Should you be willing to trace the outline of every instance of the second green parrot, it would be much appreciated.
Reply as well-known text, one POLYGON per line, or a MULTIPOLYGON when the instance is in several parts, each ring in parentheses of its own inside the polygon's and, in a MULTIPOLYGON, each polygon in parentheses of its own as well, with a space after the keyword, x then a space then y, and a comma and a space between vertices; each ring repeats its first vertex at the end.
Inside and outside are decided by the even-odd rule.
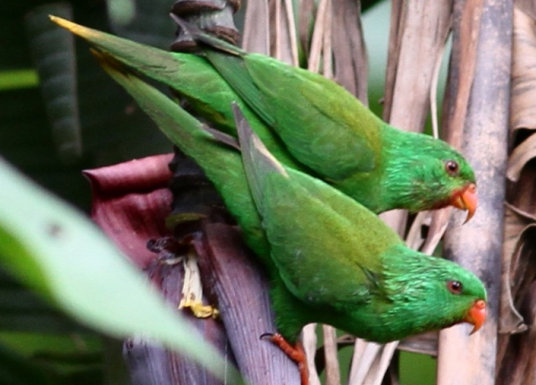
POLYGON ((291 346, 305 325, 312 322, 328 324, 370 341, 384 343, 427 331, 439 329, 463 322, 474 324, 473 333, 480 328, 486 317, 486 291, 482 282, 472 273, 451 261, 428 256, 408 248, 388 226, 363 206, 319 180, 295 170, 286 168, 273 157, 248 125, 237 108, 237 123, 244 166, 253 198, 260 214, 270 248, 270 256, 275 265, 271 296, 276 315, 278 334, 272 334, 270 338, 298 362, 303 384, 308 382, 307 369, 300 345, 291 346))
POLYGON ((82 37, 117 60, 149 77, 168 85, 185 98, 194 112, 204 117, 211 125, 237 137, 231 106, 232 101, 237 103, 255 132, 279 161, 322 179, 376 213, 397 208, 404 208, 414 212, 451 205, 468 211, 468 219, 474 214, 477 205, 476 184, 473 170, 460 154, 444 142, 425 135, 405 132, 390 126, 379 119, 352 95, 339 85, 317 74, 287 65, 267 56, 245 52, 234 46, 192 29, 190 33, 199 43, 206 58, 186 53, 173 53, 146 46, 84 27, 53 16, 53 21, 82 37))

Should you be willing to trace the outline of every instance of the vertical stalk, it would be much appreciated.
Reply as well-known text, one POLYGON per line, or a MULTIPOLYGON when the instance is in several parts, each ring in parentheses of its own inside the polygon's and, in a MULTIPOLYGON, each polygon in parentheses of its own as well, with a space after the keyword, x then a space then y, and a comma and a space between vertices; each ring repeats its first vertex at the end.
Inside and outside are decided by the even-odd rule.
POLYGON ((501 259, 505 185, 505 171, 507 155, 507 135, 508 131, 512 21, 512 2, 483 0, 469 1, 459 0, 455 2, 453 51, 447 93, 447 119, 451 129, 463 127, 462 151, 476 172, 480 202, 477 214, 467 225, 461 226, 461 217, 454 216, 455 225, 450 227, 445 236, 445 255, 478 275, 485 283, 488 293, 488 318, 483 328, 473 336, 469 336, 469 328, 463 324, 440 332, 438 367, 438 385, 460 384, 469 385, 474 384, 483 385, 494 384, 496 355, 498 312, 500 293, 501 259), (457 103, 463 91, 469 91, 468 104, 457 103), (474 46, 474 56, 467 50, 474 46))

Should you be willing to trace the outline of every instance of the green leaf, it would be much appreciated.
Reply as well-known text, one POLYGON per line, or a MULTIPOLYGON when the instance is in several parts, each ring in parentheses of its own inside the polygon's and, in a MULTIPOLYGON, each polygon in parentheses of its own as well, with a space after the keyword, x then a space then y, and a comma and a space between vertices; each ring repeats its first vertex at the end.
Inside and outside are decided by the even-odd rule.
POLYGON ((34 69, 23 69, 19 70, 6 71, 0 72, 0 92, 5 90, 25 88, 32 88, 37 87, 39 83, 39 79, 37 73, 34 69))
MULTIPOLYGON (((226 366, 214 348, 203 341, 199 333, 169 308, 135 268, 87 219, 19 174, 2 160, 0 160, 0 174, 3 178, 0 195, 0 262, 21 280, 52 301, 64 311, 82 323, 110 335, 122 338, 139 334, 153 339, 171 348, 178 350, 207 367, 222 379, 226 366)), ((236 375, 235 369, 226 369, 232 372, 227 374, 236 375)))
POLYGON ((51 378, 39 366, 34 363, 30 362, 22 356, 0 343, 0 382, 4 385, 30 385, 34 384, 45 385, 51 385, 54 383, 51 378))

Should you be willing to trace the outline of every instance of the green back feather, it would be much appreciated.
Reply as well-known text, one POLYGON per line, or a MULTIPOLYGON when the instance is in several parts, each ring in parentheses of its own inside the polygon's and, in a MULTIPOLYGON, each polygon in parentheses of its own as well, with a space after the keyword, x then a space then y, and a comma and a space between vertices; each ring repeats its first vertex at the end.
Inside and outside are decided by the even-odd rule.
MULTIPOLYGON (((296 171, 283 169, 276 159, 270 156, 266 149, 242 120, 239 126, 239 134, 245 168, 252 190, 261 189, 254 195, 271 248, 271 256, 277 267, 282 281, 295 300, 276 285, 274 302, 287 312, 290 305, 300 309, 297 317, 301 323, 324 322, 344 329, 360 337, 379 342, 385 342, 460 322, 475 300, 486 298, 484 286, 472 273, 449 261, 428 256, 409 249, 392 230, 367 209, 321 181, 296 171), (449 280, 461 281, 465 291, 460 295, 451 294, 446 285, 449 280)), ((297 328, 296 322, 282 321, 283 333, 292 334, 297 328)))

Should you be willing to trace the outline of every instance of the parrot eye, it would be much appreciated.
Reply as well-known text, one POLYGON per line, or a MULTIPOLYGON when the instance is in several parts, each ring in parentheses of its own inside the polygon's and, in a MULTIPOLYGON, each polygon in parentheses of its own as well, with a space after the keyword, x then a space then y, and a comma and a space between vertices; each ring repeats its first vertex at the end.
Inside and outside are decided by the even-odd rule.
POLYGON ((456 161, 452 160, 449 160, 445 162, 445 168, 448 173, 453 176, 454 176, 458 175, 459 167, 458 163, 456 161))
POLYGON ((463 286, 461 282, 452 280, 448 280, 450 281, 447 281, 447 287, 450 292, 457 295, 462 293, 463 289, 463 286))

